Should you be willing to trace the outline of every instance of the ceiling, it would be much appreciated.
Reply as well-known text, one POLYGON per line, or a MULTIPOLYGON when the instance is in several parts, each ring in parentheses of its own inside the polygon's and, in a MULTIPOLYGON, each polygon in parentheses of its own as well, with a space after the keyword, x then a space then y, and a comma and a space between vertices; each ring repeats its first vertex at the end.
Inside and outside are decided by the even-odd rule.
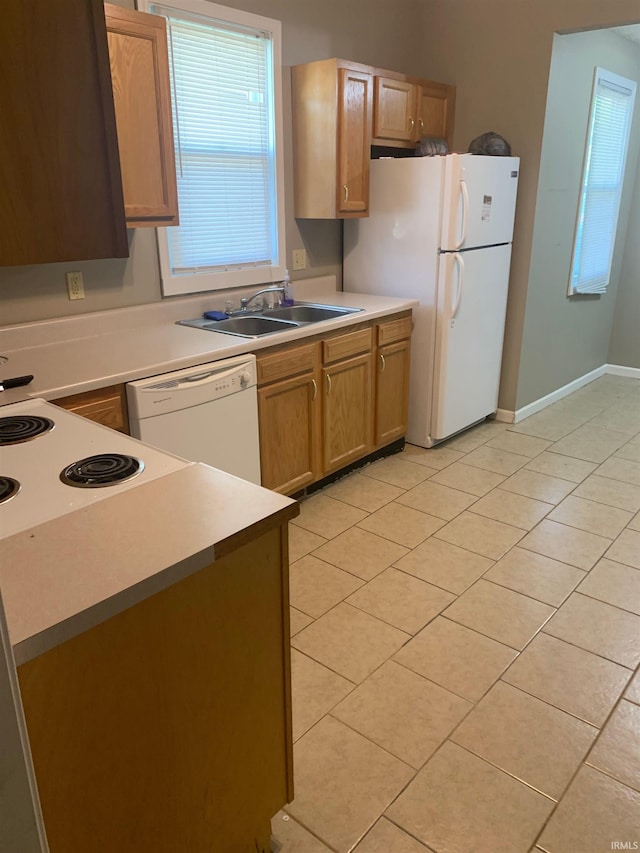
POLYGON ((610 31, 618 34, 640 45, 640 24, 632 25, 614 28, 613 27, 610 31))

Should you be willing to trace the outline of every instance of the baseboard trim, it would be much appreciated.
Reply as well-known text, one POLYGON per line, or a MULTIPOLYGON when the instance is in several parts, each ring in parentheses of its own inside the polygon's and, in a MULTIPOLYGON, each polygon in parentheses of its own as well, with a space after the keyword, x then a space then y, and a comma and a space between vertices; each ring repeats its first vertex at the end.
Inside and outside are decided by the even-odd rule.
POLYGON ((499 408, 493 415, 492 419, 499 422, 508 423, 514 423, 515 421, 516 412, 509 410, 499 408))
POLYGON ((606 373, 608 374, 632 378, 640 379, 640 368, 630 367, 619 365, 606 364, 606 373))

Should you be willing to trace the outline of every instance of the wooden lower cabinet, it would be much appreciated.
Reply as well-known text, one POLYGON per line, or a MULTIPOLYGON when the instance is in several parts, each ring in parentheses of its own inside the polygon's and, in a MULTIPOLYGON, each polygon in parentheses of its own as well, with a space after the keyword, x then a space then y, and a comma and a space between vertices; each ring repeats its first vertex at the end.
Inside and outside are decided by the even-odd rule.
POLYGON ((410 340, 402 341, 379 348, 377 352, 376 381, 375 446, 383 446, 405 435, 407 426, 410 354, 410 340))
POLYGON ((372 448, 372 390, 371 386, 372 366, 370 352, 323 368, 323 469, 326 474, 345 466, 367 454, 372 448))
POLYGON ((60 407, 118 431, 129 433, 126 394, 124 383, 103 388, 53 400, 51 402, 60 407))
POLYGON ((285 525, 267 531, 196 573, 18 667, 18 677, 50 853, 212 853, 267 853, 270 849, 270 817, 293 798, 289 631, 287 530, 285 525))
POLYGON ((318 454, 318 418, 319 412, 318 381, 312 372, 301 375, 258 389, 258 405, 260 429, 261 477, 263 486, 285 494, 295 493, 318 479, 320 474, 318 454))

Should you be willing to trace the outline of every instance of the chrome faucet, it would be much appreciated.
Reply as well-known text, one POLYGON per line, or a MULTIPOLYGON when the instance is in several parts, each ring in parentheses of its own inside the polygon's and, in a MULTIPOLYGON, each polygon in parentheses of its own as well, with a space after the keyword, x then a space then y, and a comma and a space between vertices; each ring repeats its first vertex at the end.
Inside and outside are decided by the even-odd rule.
POLYGON ((240 310, 231 313, 241 313, 249 310, 249 305, 254 299, 263 294, 270 293, 276 293, 280 294, 278 298, 278 304, 281 305, 284 298, 285 292, 284 286, 270 286, 272 287, 265 288, 258 291, 247 298, 241 298, 240 303, 240 310))

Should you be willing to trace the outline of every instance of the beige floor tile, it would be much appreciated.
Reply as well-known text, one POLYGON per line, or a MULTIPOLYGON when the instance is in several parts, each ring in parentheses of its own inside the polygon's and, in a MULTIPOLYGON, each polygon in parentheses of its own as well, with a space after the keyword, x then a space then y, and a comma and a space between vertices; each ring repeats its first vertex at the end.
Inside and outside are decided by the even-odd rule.
POLYGON ((313 555, 365 580, 370 580, 390 565, 410 552, 407 548, 398 544, 357 527, 353 527, 333 539, 318 549, 313 555))
POLYGON ((631 681, 624 697, 629 701, 640 704, 640 669, 631 681))
POLYGON ((512 474, 530 461, 529 457, 523 455, 512 453, 485 445, 467 454, 464 460, 465 464, 477 467, 507 476, 512 474))
POLYGON ((566 480, 522 468, 501 484, 501 489, 552 504, 557 504, 575 488, 574 484, 566 480))
POLYGON ((613 456, 616 458, 620 458, 640 463, 640 443, 633 441, 628 443, 618 450, 613 456))
POLYGON ((595 427, 587 424, 580 427, 555 443, 549 452, 551 452, 596 463, 601 463, 628 441, 628 436, 622 433, 595 427))
POLYGON ((497 488, 476 502, 473 507, 473 512, 498 521, 529 531, 553 509, 553 505, 497 488))
POLYGON ((600 601, 579 594, 574 592, 544 628, 545 632, 627 667, 634 668, 640 661, 640 644, 637 639, 640 635, 640 617, 600 601))
POLYGON ((446 617, 516 649, 522 649, 541 628, 554 612, 554 608, 516 592, 481 579, 454 602, 446 611, 446 617))
POLYGON ((640 510, 628 524, 628 529, 636 531, 640 531, 640 510))
POLYGON ((299 650, 355 683, 359 683, 410 639, 409 635, 345 603, 341 603, 292 638, 292 645, 299 650))
POLYGON ((294 765, 296 769, 295 800, 286 808, 290 814, 339 853, 346 853, 365 833, 411 778, 414 772, 410 767, 333 718, 327 716, 296 743, 294 750, 294 765))
POLYGON ((516 547, 510 551, 485 574, 485 579, 529 596, 557 608, 575 588, 585 576, 584 571, 530 551, 516 547))
POLYGON ((499 435, 491 439, 486 446, 533 458, 541 453, 550 446, 553 442, 541 438, 519 433, 507 429, 499 435))
POLYGON ((274 848, 274 853, 331 853, 330 849, 312 835, 297 822, 283 811, 279 811, 272 819, 271 824, 272 838, 275 843, 274 848))
POLYGON ((458 727, 451 740, 544 794, 558 800, 599 733, 598 729, 542 701, 507 684, 498 682, 458 727))
POLYGON ((362 587, 347 599, 348 603, 409 634, 415 634, 437 615, 455 599, 454 595, 411 575, 393 568, 389 568, 362 587))
POLYGON ((324 489, 323 494, 331 498, 337 499, 351 505, 368 512, 373 512, 403 494, 404 490, 392 485, 370 477, 366 477, 359 473, 354 473, 343 478, 334 484, 324 489))
POLYGON ((435 468, 430 468, 425 465, 416 464, 412 461, 406 461, 414 458, 403 453, 380 460, 364 468, 361 473, 365 475, 404 489, 408 489, 413 487, 427 479, 437 472, 435 468))
POLYGON ((581 482, 597 468, 597 464, 546 451, 526 464, 525 469, 567 480, 576 484, 581 482))
POLYGON ((472 708, 472 704, 400 665, 390 661, 383 665, 333 710, 332 715, 416 769, 421 767, 472 708))
POLYGON ((623 531, 606 553, 607 558, 640 569, 640 532, 628 529, 623 531))
POLYGON ((292 563, 310 553, 317 548, 324 544, 327 540, 323 537, 309 531, 290 522, 289 527, 289 562, 292 563))
POLYGON ((397 502, 405 506, 410 506, 430 515, 447 520, 451 520, 475 502, 476 498, 464 492, 437 484, 429 480, 417 486, 398 497, 397 502))
POLYGON ((353 575, 342 570, 311 555, 307 555, 291 565, 290 570, 290 599, 292 606, 313 618, 317 618, 343 600, 362 585, 363 581, 353 575))
POLYGON ((605 559, 601 559, 581 583, 577 591, 581 593, 634 613, 640 616, 640 571, 622 564, 605 559))
POLYGON ((602 771, 635 790, 640 792, 640 705, 623 700, 615 710, 598 739, 587 760, 588 764, 602 771))
POLYGON ((592 416, 592 412, 574 413, 556 409, 556 404, 540 412, 527 418, 515 425, 510 426, 509 430, 518 433, 527 434, 552 441, 556 441, 570 433, 583 424, 592 416))
POLYGON ((640 430, 640 406, 637 402, 631 403, 624 402, 607 409, 592 419, 588 425, 624 433, 628 436, 635 436, 640 430))
POLYGON ((640 487, 632 484, 613 479, 601 477, 596 474, 592 474, 583 481, 572 493, 576 496, 621 509, 633 512, 640 510, 640 487))
POLYGON ((438 539, 431 537, 411 551, 396 563, 397 568, 414 576, 458 595, 463 592, 493 565, 490 559, 438 539))
POLYGON ((357 526, 363 529, 376 534, 406 547, 412 548, 419 544, 445 524, 444 520, 434 517, 415 509, 393 502, 367 517, 357 526))
POLYGON ((293 636, 313 621, 313 619, 306 614, 299 611, 295 607, 290 607, 290 636, 293 636))
POLYGON ((529 850, 553 807, 552 801, 463 749, 449 742, 444 745, 419 773, 387 811, 388 817, 429 846, 444 853, 520 853, 529 850))
POLYGON ((630 677, 630 670, 596 655, 544 633, 540 633, 511 665, 501 678, 507 682, 595 726, 602 726, 611 710, 623 691, 630 677))
POLYGON ((525 536, 520 543, 521 547, 561 561, 585 570, 589 570, 605 552, 612 540, 549 520, 543 520, 535 529, 525 536))
POLYGON ((597 470, 597 474, 601 476, 629 483, 640 487, 640 464, 629 460, 617 458, 613 456, 603 463, 597 470))
POLYGON ((436 537, 492 559, 499 559, 526 534, 523 530, 470 512, 465 512, 436 532, 436 537))
POLYGON ((515 658, 517 653, 512 649, 483 635, 442 617, 438 617, 395 655, 394 660, 459 695, 474 702, 482 697, 515 658))
POLYGON ((549 516, 550 520, 564 524, 602 536, 613 539, 621 532, 632 517, 632 513, 580 497, 569 495, 549 516))
POLYGON ((464 453, 457 449, 453 449, 449 446, 440 446, 429 448, 422 448, 407 444, 405 448, 405 454, 411 461, 437 470, 441 470, 447 466, 462 459, 464 453))
POLYGON ((430 478, 431 482, 450 487, 479 497, 486 494, 498 485, 505 479, 504 475, 499 474, 462 463, 455 463, 440 471, 430 478))
POLYGON ((486 419, 485 421, 460 433, 460 434, 446 441, 441 447, 444 449, 454 449, 459 452, 467 453, 477 448, 505 430, 508 424, 486 419))
POLYGON ((394 824, 382 817, 355 849, 353 853, 429 853, 428 849, 415 839, 408 835, 394 824))
POLYGON ((293 648, 291 655, 293 735, 294 742, 327 713, 354 688, 354 684, 293 648))
POLYGON ((601 853, 612 850, 612 841, 636 843, 639 838, 640 795, 620 783, 585 765, 581 769, 544 830, 538 842, 541 849, 548 853, 601 853))
POLYGON ((366 517, 367 513, 357 508, 347 505, 343 502, 331 498, 322 494, 318 494, 301 502, 300 509, 300 514, 293 523, 303 528, 326 538, 333 538, 366 517))

